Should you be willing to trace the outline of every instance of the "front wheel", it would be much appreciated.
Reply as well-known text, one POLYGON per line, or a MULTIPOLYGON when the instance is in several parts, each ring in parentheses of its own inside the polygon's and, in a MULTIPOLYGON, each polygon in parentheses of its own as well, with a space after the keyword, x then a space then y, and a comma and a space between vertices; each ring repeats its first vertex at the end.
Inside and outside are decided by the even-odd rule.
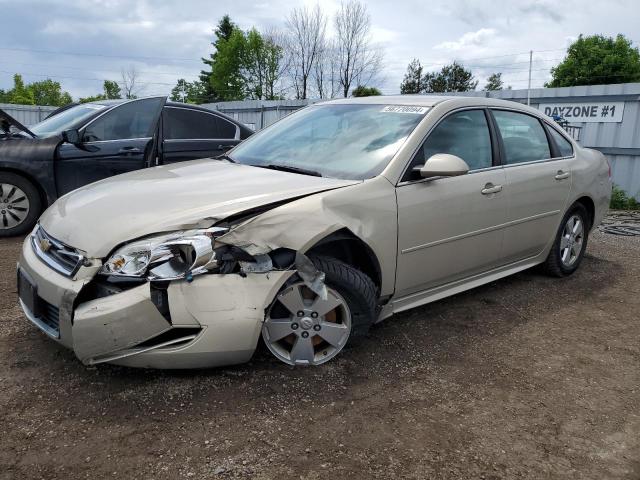
POLYGON ((0 172, 0 237, 7 237, 25 234, 33 228, 41 212, 42 206, 40 196, 36 188, 30 181, 19 175, 9 172, 0 172))
POLYGON ((572 206, 563 218, 558 231, 553 245, 544 265, 546 272, 552 276, 561 277, 567 276, 576 271, 580 264, 587 246, 588 236, 590 225, 589 216, 586 208, 579 203, 572 206))
POLYGON ((277 295, 267 312, 262 330, 262 336, 266 345, 276 358, 290 365, 319 365, 328 361, 338 355, 348 342, 354 338, 365 334, 375 319, 376 305, 376 287, 372 280, 363 273, 351 266, 334 258, 317 256, 310 257, 317 269, 325 273, 326 299, 322 298, 307 287, 300 279, 285 286, 277 295))

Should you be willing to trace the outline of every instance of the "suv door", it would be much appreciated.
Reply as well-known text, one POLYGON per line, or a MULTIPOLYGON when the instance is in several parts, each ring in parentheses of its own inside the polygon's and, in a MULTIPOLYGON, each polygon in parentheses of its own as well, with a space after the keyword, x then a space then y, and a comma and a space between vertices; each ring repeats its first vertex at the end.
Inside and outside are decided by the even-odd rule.
POLYGON ((162 122, 162 142, 161 155, 163 163, 168 163, 217 156, 239 143, 239 129, 237 125, 213 113, 187 107, 167 106, 163 109, 162 122))
POLYGON ((506 177, 506 185, 505 192, 508 200, 507 225, 504 243, 504 264, 537 256, 552 240, 565 209, 571 185, 571 160, 573 156, 572 147, 567 152, 565 144, 563 154, 539 119, 526 113, 492 108, 501 146, 501 155, 506 177))
POLYGON ((497 165, 497 147, 495 137, 489 129, 489 113, 483 109, 468 109, 454 112, 445 117, 430 133, 412 161, 406 174, 397 188, 398 218, 398 253, 396 294, 401 297, 449 283, 492 269, 499 264, 503 235, 502 225, 506 216, 506 200, 502 187, 505 182, 504 171, 497 165), (453 154, 463 159, 470 167, 469 173, 461 176, 426 179, 411 177, 413 168, 422 165, 435 153, 453 154))
POLYGON ((57 191, 59 196, 87 184, 115 175, 143 168, 151 164, 155 149, 154 140, 157 130, 159 116, 165 101, 164 97, 159 97, 126 102, 111 109, 91 121, 80 130, 81 143, 77 145, 64 143, 58 148, 57 157, 54 163, 54 172, 57 191))

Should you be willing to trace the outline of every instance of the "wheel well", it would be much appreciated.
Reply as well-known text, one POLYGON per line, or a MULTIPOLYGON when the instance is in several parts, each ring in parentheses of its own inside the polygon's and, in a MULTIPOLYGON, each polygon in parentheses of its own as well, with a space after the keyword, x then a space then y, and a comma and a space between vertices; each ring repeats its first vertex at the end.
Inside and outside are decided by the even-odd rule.
POLYGON ((306 253, 307 255, 315 253, 336 258, 356 268, 368 276, 375 284, 379 292, 381 285, 381 271, 379 262, 374 252, 368 245, 349 230, 345 228, 335 232, 321 240, 312 247, 306 253))
POLYGON ((593 226, 595 217, 595 205, 592 199, 588 196, 584 196, 580 198, 574 203, 579 203, 583 205, 589 214, 589 218, 590 226, 593 226))
POLYGON ((27 174, 19 170, 5 167, 0 167, 0 173, 5 172, 14 174, 19 176, 30 182, 37 190, 41 200, 42 208, 44 211, 48 206, 49 204, 47 196, 44 190, 40 184, 34 178, 27 174))

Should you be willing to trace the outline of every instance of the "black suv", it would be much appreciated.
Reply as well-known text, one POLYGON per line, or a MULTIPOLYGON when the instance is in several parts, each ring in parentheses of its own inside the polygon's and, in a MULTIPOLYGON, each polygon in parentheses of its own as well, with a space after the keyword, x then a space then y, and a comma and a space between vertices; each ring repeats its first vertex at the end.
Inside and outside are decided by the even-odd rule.
POLYGON ((191 105, 166 101, 166 96, 130 100, 109 100, 75 105, 60 109, 41 122, 28 129, 0 109, 0 237, 24 234, 32 228, 44 208, 66 193, 87 184, 115 175, 147 167, 188 160, 218 156, 253 133, 249 128, 218 112, 191 105))

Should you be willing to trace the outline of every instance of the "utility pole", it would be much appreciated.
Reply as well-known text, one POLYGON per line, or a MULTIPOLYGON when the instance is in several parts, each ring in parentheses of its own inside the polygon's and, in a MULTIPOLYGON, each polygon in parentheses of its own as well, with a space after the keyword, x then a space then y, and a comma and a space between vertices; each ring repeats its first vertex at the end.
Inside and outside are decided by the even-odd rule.
POLYGON ((530 49, 529 69, 528 81, 527 98, 527 104, 529 107, 530 103, 530 95, 531 83, 532 63, 532 55, 533 51, 531 50, 530 49))

